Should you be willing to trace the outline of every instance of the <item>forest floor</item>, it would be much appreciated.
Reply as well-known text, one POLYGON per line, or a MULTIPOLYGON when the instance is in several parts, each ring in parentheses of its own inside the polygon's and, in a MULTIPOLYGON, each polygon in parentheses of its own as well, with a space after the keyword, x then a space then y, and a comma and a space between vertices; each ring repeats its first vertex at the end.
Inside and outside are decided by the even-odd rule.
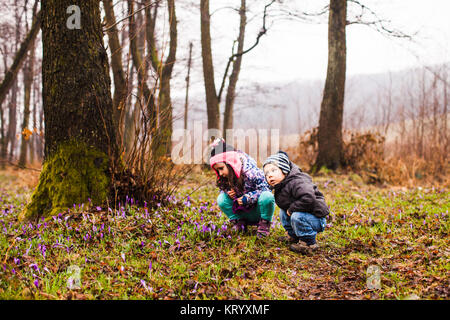
POLYGON ((324 232, 318 235, 319 250, 311 255, 300 255, 289 250, 288 246, 278 241, 277 237, 284 234, 276 208, 270 236, 264 239, 257 239, 254 228, 242 236, 231 232, 226 217, 220 211, 215 202, 218 192, 215 186, 213 173, 197 171, 187 178, 179 192, 171 198, 172 207, 150 209, 136 205, 132 199, 116 208, 91 207, 87 204, 76 204, 67 212, 47 221, 42 220, 37 223, 22 223, 17 221, 18 214, 29 199, 38 177, 39 172, 9 169, 0 173, 0 299, 448 299, 450 283, 449 210, 449 189, 443 186, 416 187, 412 189, 388 186, 380 187, 365 184, 353 175, 337 175, 329 174, 312 177, 331 207, 332 218, 324 232))

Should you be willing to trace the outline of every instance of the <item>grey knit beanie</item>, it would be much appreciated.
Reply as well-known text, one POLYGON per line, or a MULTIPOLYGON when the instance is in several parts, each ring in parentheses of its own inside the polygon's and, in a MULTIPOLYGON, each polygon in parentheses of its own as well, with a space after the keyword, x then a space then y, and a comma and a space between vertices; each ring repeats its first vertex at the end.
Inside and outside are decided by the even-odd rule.
POLYGON ((280 169, 284 174, 288 174, 289 173, 291 169, 290 165, 290 161, 286 152, 280 150, 276 154, 269 156, 266 160, 263 165, 263 167, 268 164, 271 163, 275 165, 280 168, 280 169))

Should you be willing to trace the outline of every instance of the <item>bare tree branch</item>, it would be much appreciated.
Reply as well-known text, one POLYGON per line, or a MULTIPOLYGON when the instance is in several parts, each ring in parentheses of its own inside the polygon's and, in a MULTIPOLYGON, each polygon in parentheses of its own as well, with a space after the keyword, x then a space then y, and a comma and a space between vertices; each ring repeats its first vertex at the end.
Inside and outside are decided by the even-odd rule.
POLYGON ((32 27, 24 41, 23 41, 19 50, 16 54, 12 65, 6 73, 5 77, 0 85, 0 105, 2 104, 21 67, 34 40, 39 32, 41 23, 41 12, 38 12, 34 21, 32 27))
POLYGON ((386 25, 392 22, 389 20, 379 18, 377 14, 371 9, 357 0, 347 0, 348 3, 352 3, 358 6, 361 10, 360 14, 356 15, 355 20, 351 21, 347 21, 347 25, 355 24, 359 24, 368 26, 372 28, 378 32, 386 35, 398 38, 404 38, 410 40, 418 33, 416 32, 411 35, 405 33, 400 30, 394 28, 390 28, 386 25), (364 18, 368 13, 375 18, 371 20, 364 20, 364 18))
POLYGON ((272 0, 271 2, 266 5, 265 5, 264 9, 263 18, 263 25, 259 33, 258 34, 254 44, 250 47, 244 51, 235 53, 230 56, 228 60, 227 67, 226 65, 224 76, 223 75, 221 86, 218 95, 218 100, 220 104, 221 98, 221 97, 225 84, 225 83, 231 63, 233 62, 236 57, 239 57, 247 53, 256 47, 259 43, 260 38, 267 32, 266 22, 267 14, 267 9, 277 0, 272 0))

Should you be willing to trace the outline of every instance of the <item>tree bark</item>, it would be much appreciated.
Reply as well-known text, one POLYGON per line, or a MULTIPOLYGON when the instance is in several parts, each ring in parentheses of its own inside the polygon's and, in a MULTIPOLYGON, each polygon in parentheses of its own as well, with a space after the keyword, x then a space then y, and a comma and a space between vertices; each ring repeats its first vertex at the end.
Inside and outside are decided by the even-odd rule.
POLYGON ((343 139, 342 132, 346 69, 346 30, 347 2, 340 0, 330 0, 329 20, 328 31, 328 61, 327 74, 320 113, 318 135, 318 155, 313 170, 318 170, 323 166, 335 170, 342 165, 343 159, 343 139))
POLYGON ((31 201, 20 215, 20 218, 36 219, 42 216, 50 216, 66 210, 73 205, 89 201, 94 205, 104 203, 109 196, 112 174, 116 165, 120 166, 118 147, 116 143, 116 132, 113 120, 113 103, 111 98, 108 59, 104 46, 100 15, 99 0, 45 0, 41 2, 43 54, 42 70, 43 88, 43 105, 45 121, 45 137, 44 162, 38 185, 32 196, 31 201), (65 10, 75 2, 81 10, 81 29, 69 29, 66 24, 68 17, 65 10))
POLYGON ((33 42, 30 52, 26 65, 24 69, 24 112, 22 126, 21 143, 20 147, 19 162, 19 167, 24 168, 26 164, 27 158, 27 151, 29 143, 30 133, 32 133, 29 129, 30 108, 31 94, 33 79, 34 59, 35 47, 33 42))
POLYGON ((146 82, 147 78, 146 72, 147 70, 146 62, 143 58, 141 53, 138 47, 137 38, 138 34, 136 28, 136 24, 134 14, 134 4, 133 0, 127 0, 128 5, 129 23, 130 52, 131 50, 132 60, 134 65, 137 73, 138 84, 141 88, 145 102, 145 106, 150 120, 149 121, 152 127, 156 126, 157 120, 157 110, 153 93, 150 90, 146 82))
POLYGON ((17 116, 17 94, 19 89, 18 84, 17 77, 13 82, 11 90, 10 100, 8 106, 9 109, 8 122, 7 144, 9 145, 9 152, 8 156, 10 162, 11 160, 12 162, 15 151, 16 144, 17 116))
MULTIPOLYGON (((24 81, 24 113, 22 127, 21 141, 19 158, 18 167, 24 168, 26 164, 27 158, 27 150, 30 144, 29 140, 32 135, 32 131, 28 129, 29 124, 30 112, 31 97, 34 74, 35 44, 35 38, 31 42, 31 46, 23 73, 24 81)), ((36 17, 37 1, 36 1, 32 13, 33 17, 32 19, 35 24, 36 17)), ((28 22, 27 24, 27 30, 28 28, 28 22)))
POLYGON ((33 117, 32 134, 30 144, 30 154, 29 161, 32 165, 35 161, 36 150, 37 140, 37 109, 38 105, 37 100, 37 91, 36 89, 37 85, 34 81, 33 84, 32 90, 33 96, 33 117))
POLYGON ((126 105, 125 103, 127 95, 127 85, 122 60, 122 48, 119 40, 117 27, 116 26, 116 20, 112 0, 103 0, 105 12, 105 17, 107 26, 113 26, 108 29, 108 42, 111 53, 111 67, 113 75, 114 87, 113 101, 114 119, 115 124, 119 130, 119 135, 122 141, 124 120, 124 114, 126 111, 126 105))
POLYGON ((201 25, 201 37, 202 57, 204 81, 207 109, 208 129, 220 129, 220 113, 218 95, 217 97, 214 75, 214 71, 211 46, 210 23, 209 0, 201 0, 200 3, 201 25))
POLYGON ((193 46, 192 42, 190 42, 189 47, 189 54, 187 68, 188 70, 186 78, 186 89, 185 100, 184 119, 184 130, 187 130, 188 123, 188 119, 189 99, 189 95, 190 77, 190 73, 192 62, 192 50, 193 46))
MULTIPOLYGON (((171 90, 170 85, 173 67, 176 61, 177 39, 177 24, 175 6, 174 0, 168 0, 169 24, 169 36, 170 40, 169 45, 169 52, 164 63, 161 62, 162 58, 159 53, 156 46, 155 32, 156 16, 158 4, 155 4, 153 16, 151 10, 151 6, 146 7, 146 35, 150 62, 155 72, 159 78, 159 111, 158 115, 159 119, 159 127, 158 141, 157 145, 159 150, 155 150, 158 155, 170 155, 171 149, 172 123, 173 118, 172 113, 171 90)), ((146 5, 150 4, 150 0, 146 0, 146 5)))
MULTIPOLYGON (((242 60, 243 55, 238 55, 233 62, 232 72, 230 76, 225 103, 225 107, 223 125, 223 137, 226 137, 226 129, 233 129, 233 109, 236 91, 236 86, 238 79, 240 71, 242 60)), ((238 40, 237 39, 238 45, 237 52, 243 52, 246 23, 246 0, 241 0, 241 6, 239 11, 240 17, 240 24, 238 40)))

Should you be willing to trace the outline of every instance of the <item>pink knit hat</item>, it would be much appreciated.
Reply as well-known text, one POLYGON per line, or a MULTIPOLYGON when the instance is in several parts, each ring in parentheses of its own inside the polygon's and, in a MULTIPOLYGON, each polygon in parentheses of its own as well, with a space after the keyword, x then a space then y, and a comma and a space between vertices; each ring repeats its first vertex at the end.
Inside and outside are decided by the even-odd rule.
POLYGON ((213 167, 217 163, 223 162, 230 165, 233 169, 235 175, 239 178, 241 173, 242 167, 242 163, 240 159, 239 154, 231 145, 227 145, 224 139, 220 138, 216 138, 210 146, 212 148, 211 153, 210 164, 213 169, 216 173, 217 177, 219 177, 218 173, 213 167))
POLYGON ((218 173, 213 167, 216 163, 222 162, 230 165, 232 168, 237 177, 239 179, 242 168, 242 163, 240 159, 239 154, 237 151, 229 151, 221 153, 220 153, 210 158, 210 164, 212 168, 213 168, 216 173, 217 177, 219 177, 218 173))

